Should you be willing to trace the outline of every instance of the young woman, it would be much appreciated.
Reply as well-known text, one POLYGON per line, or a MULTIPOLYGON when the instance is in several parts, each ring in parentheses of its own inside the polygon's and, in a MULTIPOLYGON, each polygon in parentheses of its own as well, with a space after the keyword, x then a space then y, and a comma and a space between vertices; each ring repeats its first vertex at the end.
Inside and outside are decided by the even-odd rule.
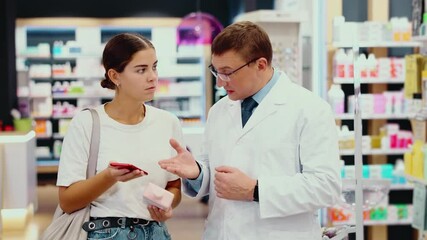
POLYGON ((126 34, 115 35, 107 44, 104 49, 102 62, 106 72, 105 79, 100 83, 102 87, 115 90, 115 96, 111 101, 95 108, 100 117, 100 145, 97 166, 97 174, 93 177, 86 180, 86 173, 89 151, 92 119, 89 111, 79 112, 72 120, 64 140, 58 173, 59 199, 61 208, 68 214, 91 204, 91 226, 96 228, 88 232, 88 239, 171 239, 163 222, 172 217, 172 208, 177 206, 181 199, 181 182, 179 177, 159 168, 158 161, 176 155, 175 150, 169 146, 169 139, 178 138, 182 143, 182 133, 179 121, 175 116, 165 111, 155 108, 143 103, 153 99, 158 80, 156 51, 151 42, 142 36, 135 34, 126 34), (174 199, 171 208, 164 210, 147 204, 143 199, 143 191, 149 182, 164 188, 174 194, 174 199), (146 171, 148 175, 139 170, 131 171, 110 166, 110 162, 130 163, 146 171))

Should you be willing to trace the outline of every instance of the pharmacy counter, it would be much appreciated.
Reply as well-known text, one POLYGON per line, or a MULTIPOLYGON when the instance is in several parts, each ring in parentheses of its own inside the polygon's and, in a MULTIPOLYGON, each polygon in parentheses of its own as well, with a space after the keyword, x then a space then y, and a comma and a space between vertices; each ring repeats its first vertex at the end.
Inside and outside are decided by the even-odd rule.
POLYGON ((0 226, 0 230, 15 230, 24 228, 27 217, 31 215, 37 206, 37 181, 35 152, 36 142, 34 130, 26 133, 10 132, 0 132, 0 205, 1 211, 0 226))

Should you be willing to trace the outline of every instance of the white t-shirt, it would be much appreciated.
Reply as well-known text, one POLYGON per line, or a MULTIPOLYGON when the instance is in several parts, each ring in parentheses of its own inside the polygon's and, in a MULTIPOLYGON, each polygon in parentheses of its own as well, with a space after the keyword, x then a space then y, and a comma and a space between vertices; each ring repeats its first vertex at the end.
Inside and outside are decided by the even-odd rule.
MULTIPOLYGON (((100 118, 100 143, 97 166, 97 173, 107 168, 110 161, 129 163, 133 164, 148 172, 148 175, 126 182, 118 182, 105 192, 91 204, 91 217, 126 217, 152 219, 147 209, 147 205, 143 200, 143 192, 146 185, 150 182, 164 188, 168 181, 178 180, 178 177, 160 168, 157 161, 169 158, 176 155, 176 151, 169 145, 169 139, 174 138, 183 146, 183 138, 181 126, 177 117, 168 112, 146 105, 146 115, 143 121, 134 125, 125 125, 114 120, 107 115, 103 105, 96 108, 100 118)), ((92 124, 92 118, 89 111, 81 111, 72 119, 64 140, 60 159, 57 182, 57 186, 69 186, 78 181, 85 180, 89 153, 90 139, 92 124)))

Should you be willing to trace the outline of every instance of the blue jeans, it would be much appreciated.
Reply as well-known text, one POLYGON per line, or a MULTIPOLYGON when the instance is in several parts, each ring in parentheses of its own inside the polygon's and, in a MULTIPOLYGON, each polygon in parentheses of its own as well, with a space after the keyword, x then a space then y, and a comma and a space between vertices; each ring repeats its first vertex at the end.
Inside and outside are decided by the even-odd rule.
POLYGON ((171 240, 171 237, 164 223, 159 223, 155 222, 145 226, 140 225, 136 225, 132 227, 120 228, 121 227, 115 228, 108 228, 96 231, 92 231, 88 233, 88 240, 149 240, 171 240))

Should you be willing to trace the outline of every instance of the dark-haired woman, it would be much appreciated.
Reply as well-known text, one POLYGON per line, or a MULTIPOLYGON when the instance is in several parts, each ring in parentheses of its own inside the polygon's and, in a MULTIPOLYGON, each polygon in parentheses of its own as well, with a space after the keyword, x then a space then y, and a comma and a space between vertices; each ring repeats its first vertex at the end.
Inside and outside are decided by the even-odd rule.
POLYGON ((91 214, 90 226, 95 228, 88 231, 88 239, 171 239, 163 222, 172 217, 172 209, 178 205, 181 199, 181 181, 177 176, 169 173, 159 167, 158 161, 176 155, 175 151, 169 145, 169 138, 183 139, 179 120, 170 113, 145 104, 145 102, 153 99, 158 80, 156 51, 151 42, 142 36, 135 34, 125 34, 115 35, 106 45, 103 52, 102 61, 105 71, 105 79, 101 81, 101 86, 115 91, 115 96, 111 101, 95 108, 100 117, 100 145, 97 164, 97 171, 94 177, 86 179, 86 173, 89 151, 92 122, 90 111, 79 112, 72 120, 63 143, 58 173, 59 198, 61 207, 65 212, 70 213, 91 204, 91 214), (148 204, 143 200, 143 191, 149 182, 153 183, 166 189, 174 194, 174 199, 171 208, 164 210, 148 204), (141 171, 115 168, 109 165, 111 161, 129 163, 137 166, 150 174, 146 175, 141 171))

